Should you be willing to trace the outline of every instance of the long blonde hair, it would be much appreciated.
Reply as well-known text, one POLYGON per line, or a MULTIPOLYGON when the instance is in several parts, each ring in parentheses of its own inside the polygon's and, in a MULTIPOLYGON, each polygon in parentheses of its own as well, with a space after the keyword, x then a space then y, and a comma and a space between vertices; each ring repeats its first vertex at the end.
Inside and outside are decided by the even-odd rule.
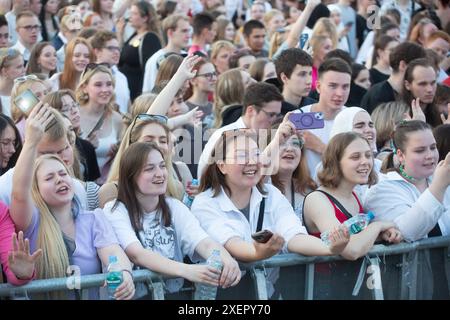
MULTIPOLYGON (((37 248, 43 248, 43 256, 36 262, 37 279, 45 279, 66 277, 66 271, 69 265, 69 259, 66 247, 63 239, 63 235, 60 227, 48 206, 45 202, 40 192, 37 179, 37 173, 41 165, 46 161, 51 160, 55 160, 61 163, 70 175, 70 171, 61 159, 55 155, 48 154, 40 156, 36 161, 33 170, 32 189, 31 187, 32 197, 34 202, 39 211, 40 221, 37 242, 37 248)), ((61 292, 54 295, 61 297, 61 292)))
POLYGON ((182 199, 184 191, 183 187, 175 178, 175 172, 172 163, 171 150, 171 137, 169 128, 167 126, 156 120, 135 120, 137 121, 134 127, 131 124, 126 130, 110 170, 108 177, 107 182, 115 182, 119 181, 119 177, 120 165, 123 155, 130 145, 139 140, 142 130, 146 125, 155 123, 161 126, 164 130, 166 134, 169 147, 168 153, 165 157, 167 165, 168 176, 167 195, 178 199, 182 199))

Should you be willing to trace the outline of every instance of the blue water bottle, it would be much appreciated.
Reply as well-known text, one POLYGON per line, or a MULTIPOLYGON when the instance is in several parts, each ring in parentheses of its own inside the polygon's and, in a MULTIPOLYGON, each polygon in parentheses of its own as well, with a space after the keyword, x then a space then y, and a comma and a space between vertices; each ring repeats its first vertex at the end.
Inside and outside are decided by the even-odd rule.
POLYGON ((112 300, 115 300, 114 294, 117 288, 123 281, 123 272, 119 264, 116 256, 112 255, 110 256, 109 257, 109 264, 107 270, 106 282, 108 291, 108 298, 112 300))
MULTIPOLYGON (((188 195, 190 194, 186 193, 185 193, 183 197, 182 203, 183 202, 188 208, 191 208, 192 202, 193 204, 194 197, 188 195)), ((197 186, 199 185, 199 181, 197 179, 193 179, 190 185, 197 186)))

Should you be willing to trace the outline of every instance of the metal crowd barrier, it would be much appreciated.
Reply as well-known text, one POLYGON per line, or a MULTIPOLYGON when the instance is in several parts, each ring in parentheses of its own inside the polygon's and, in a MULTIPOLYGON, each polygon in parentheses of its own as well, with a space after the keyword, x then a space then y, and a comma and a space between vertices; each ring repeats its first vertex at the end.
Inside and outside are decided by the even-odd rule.
MULTIPOLYGON (((357 293, 364 285, 364 280, 369 272, 369 282, 375 285, 370 289, 370 298, 375 300, 392 299, 410 300, 423 299, 431 299, 433 295, 428 295, 423 288, 430 288, 430 282, 434 281, 429 276, 429 271, 426 267, 430 252, 432 251, 443 257, 445 275, 443 281, 450 280, 450 257, 449 253, 450 241, 450 236, 430 238, 411 243, 402 243, 394 245, 375 245, 369 253, 364 257, 355 261, 344 262, 360 270, 359 275, 353 274, 357 279, 353 294, 336 297, 331 296, 330 299, 349 299, 358 297, 357 293), (386 260, 394 257, 394 263, 389 266, 386 260), (393 294, 390 290, 398 292, 393 294)), ((241 269, 249 272, 252 278, 257 299, 262 300, 268 300, 268 289, 266 283, 266 269, 280 267, 281 269, 279 283, 284 290, 283 299, 298 299, 311 300, 315 299, 315 290, 328 290, 330 287, 322 288, 315 282, 321 280, 321 274, 315 270, 318 264, 325 264, 342 263, 343 259, 339 256, 315 257, 309 257, 296 254, 283 254, 251 264, 241 264, 241 269)), ((23 286, 16 286, 5 284, 0 284, 0 297, 11 297, 30 294, 64 290, 76 287, 81 289, 81 299, 87 299, 87 289, 104 286, 105 274, 97 274, 75 277, 41 280, 35 280, 23 286)), ((169 278, 147 270, 134 270, 133 274, 135 283, 144 282, 148 288, 149 292, 154 300, 165 300, 164 280, 169 278)), ((446 282, 447 290, 450 285, 446 282)))

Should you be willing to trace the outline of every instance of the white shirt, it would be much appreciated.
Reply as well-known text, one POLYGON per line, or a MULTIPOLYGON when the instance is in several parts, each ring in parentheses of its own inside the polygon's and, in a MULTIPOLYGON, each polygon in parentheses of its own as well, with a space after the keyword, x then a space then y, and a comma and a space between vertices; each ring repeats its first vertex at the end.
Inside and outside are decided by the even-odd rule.
POLYGON ((369 189, 364 206, 365 210, 374 212, 375 216, 375 220, 383 220, 392 221, 396 223, 406 241, 414 241, 426 238, 428 234, 438 222, 443 235, 450 235, 450 188, 447 188, 444 198, 443 203, 440 203, 428 189, 421 194, 417 188, 411 183, 406 180, 396 172, 388 172, 385 179, 369 189))
MULTIPOLYGON (((1 176, 0 177, 0 201, 4 203, 9 206, 11 205, 11 201, 13 180, 13 176, 15 168, 11 168, 11 169, 1 176)), ((83 209, 88 209, 88 203, 87 198, 86 191, 83 185, 79 180, 74 178, 73 181, 74 191, 80 202, 83 209)), ((25 168, 21 168, 22 170, 26 170, 25 168)), ((37 210, 36 206, 33 210, 37 210)))
POLYGON ((128 106, 130 99, 130 92, 127 79, 125 75, 121 72, 119 70, 116 66, 112 66, 111 70, 112 70, 113 75, 115 78, 115 89, 116 103, 118 104, 120 112, 125 115, 128 111, 128 106))
POLYGON ((207 142, 200 157, 197 172, 197 176, 200 181, 201 178, 201 174, 203 170, 207 167, 208 161, 217 141, 221 136, 222 133, 229 130, 240 129, 247 127, 244 122, 241 116, 239 119, 232 123, 221 128, 216 129, 214 133, 210 137, 207 142))
MULTIPOLYGON (((156 211, 144 214, 143 223, 143 230, 139 231, 139 240, 132 226, 128 212, 124 204, 120 202, 115 210, 112 210, 115 200, 107 203, 103 211, 106 217, 111 224, 121 246, 125 250, 130 245, 137 242, 141 243, 143 247, 172 260, 183 262, 183 256, 187 254, 194 260, 195 250, 198 244, 208 236, 200 226, 199 222, 192 214, 186 206, 177 199, 166 197, 166 203, 168 204, 171 214, 171 223, 169 227, 164 227, 156 211)), ((176 292, 183 286, 183 279, 171 279, 166 282, 167 288, 169 292, 176 292)))
POLYGON ((50 77, 49 82, 50 82, 52 86, 52 90, 54 91, 58 91, 59 89, 59 85, 60 79, 62 72, 59 72, 54 74, 50 77))
POLYGON ((25 61, 29 61, 31 53, 30 50, 28 50, 21 42, 19 38, 16 43, 10 48, 18 50, 22 55, 25 61))
POLYGON ((374 39, 375 35, 374 31, 370 31, 367 35, 364 41, 359 50, 356 60, 356 62, 360 64, 364 64, 372 60, 372 56, 369 56, 369 52, 373 53, 374 43, 374 39))
POLYGON ((57 71, 62 72, 64 68, 65 58, 65 54, 66 44, 65 44, 56 52, 57 58, 57 71))
MULTIPOLYGON (((285 242, 282 252, 287 252, 287 244, 295 235, 307 233, 298 216, 295 214, 291 205, 284 195, 276 188, 269 184, 265 184, 264 187, 268 194, 263 195, 258 191, 257 187, 253 187, 250 200, 249 213, 249 221, 244 215, 233 203, 222 188, 220 193, 217 197, 213 197, 213 190, 209 189, 196 196, 191 208, 192 213, 198 218, 203 229, 215 240, 223 245, 231 238, 238 237, 249 243, 254 243, 250 235, 256 231, 258 221, 260 204, 264 196, 265 202, 262 230, 266 229, 279 234, 284 238, 285 242)), ((278 272, 279 268, 267 269, 268 275, 266 281, 270 297, 273 293, 273 285, 278 277, 278 272)))
MULTIPOLYGON (((308 130, 319 138, 324 144, 328 144, 330 137, 330 133, 333 127, 334 119, 332 120, 324 120, 324 128, 308 130)), ((303 152, 304 152, 306 158, 309 171, 311 176, 314 176, 317 165, 321 162, 321 155, 311 150, 305 148, 303 152)), ((312 112, 310 108, 314 105, 309 105, 301 108, 303 112, 312 112)), ((302 111, 297 110, 296 109, 295 113, 300 113, 302 111)))

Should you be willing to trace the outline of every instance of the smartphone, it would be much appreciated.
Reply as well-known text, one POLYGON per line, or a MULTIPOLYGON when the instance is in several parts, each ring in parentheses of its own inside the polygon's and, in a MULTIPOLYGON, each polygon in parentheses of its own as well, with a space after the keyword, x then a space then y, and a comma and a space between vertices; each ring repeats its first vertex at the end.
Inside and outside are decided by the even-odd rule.
POLYGON ((31 111, 34 107, 35 105, 39 103, 39 100, 35 95, 30 89, 27 89, 14 99, 14 101, 16 105, 22 112, 28 116, 31 111))
POLYGON ((306 112, 304 113, 294 113, 289 115, 289 120, 295 125, 296 129, 306 130, 307 129, 317 129, 324 128, 324 118, 322 113, 320 112, 306 112))
POLYGON ((273 235, 273 233, 271 231, 267 230, 263 230, 252 234, 252 238, 257 242, 261 243, 265 243, 269 241, 269 240, 273 235))
POLYGON ((302 49, 304 48, 307 41, 309 37, 309 35, 305 33, 304 33, 300 35, 299 42, 299 48, 302 49))

